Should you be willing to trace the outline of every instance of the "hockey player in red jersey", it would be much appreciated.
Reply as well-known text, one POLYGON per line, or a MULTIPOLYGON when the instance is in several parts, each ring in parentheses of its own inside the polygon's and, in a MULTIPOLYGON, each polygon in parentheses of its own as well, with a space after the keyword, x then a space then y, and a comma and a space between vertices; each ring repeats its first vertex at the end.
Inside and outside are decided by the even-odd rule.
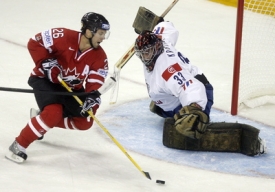
POLYGON ((87 110, 91 110, 95 114, 101 102, 100 98, 100 94, 97 90, 103 85, 108 72, 108 62, 107 57, 103 49, 100 45, 109 35, 110 25, 106 18, 100 14, 89 12, 82 17, 81 21, 82 25, 81 32, 65 28, 53 28, 37 34, 29 40, 27 48, 35 64, 35 66, 27 83, 35 90, 55 92, 63 92, 67 90, 59 84, 58 76, 60 76, 74 92, 84 92, 91 93, 86 96, 79 96, 84 103, 81 108, 72 96, 36 93, 35 98, 40 111, 38 115, 32 118, 22 130, 10 147, 5 157, 18 163, 22 163, 27 159, 26 148, 34 141, 42 137, 46 132, 55 127, 74 130, 87 130, 93 125, 93 119, 88 118, 87 110))

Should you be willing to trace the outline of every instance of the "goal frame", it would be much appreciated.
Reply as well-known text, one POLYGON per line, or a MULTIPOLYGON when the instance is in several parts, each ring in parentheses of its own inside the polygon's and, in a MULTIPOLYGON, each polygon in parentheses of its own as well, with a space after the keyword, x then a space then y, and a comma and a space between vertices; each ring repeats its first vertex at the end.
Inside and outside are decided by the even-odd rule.
POLYGON ((233 77, 232 89, 231 106, 231 115, 237 115, 238 111, 238 103, 239 89, 240 69, 241 54, 242 36, 243 23, 244 9, 244 0, 238 0, 237 11, 236 27, 235 44, 234 60, 233 77))

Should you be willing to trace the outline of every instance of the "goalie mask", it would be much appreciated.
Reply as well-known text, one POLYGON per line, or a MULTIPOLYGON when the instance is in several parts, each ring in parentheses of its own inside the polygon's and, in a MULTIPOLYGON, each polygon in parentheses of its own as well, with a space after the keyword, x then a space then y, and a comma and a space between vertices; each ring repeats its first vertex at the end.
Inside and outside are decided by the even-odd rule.
POLYGON ((143 31, 137 38, 135 44, 135 52, 136 54, 141 60, 146 67, 148 71, 152 71, 154 67, 155 63, 155 62, 159 56, 163 51, 164 50, 162 41, 157 35, 150 31, 143 31))
POLYGON ((105 39, 109 39, 108 38, 110 34, 110 26, 108 21, 103 15, 92 12, 88 12, 82 17, 81 22, 82 24, 81 33, 84 34, 85 34, 87 28, 88 29, 94 34, 96 33, 98 29, 101 29, 106 31, 105 35, 105 39))

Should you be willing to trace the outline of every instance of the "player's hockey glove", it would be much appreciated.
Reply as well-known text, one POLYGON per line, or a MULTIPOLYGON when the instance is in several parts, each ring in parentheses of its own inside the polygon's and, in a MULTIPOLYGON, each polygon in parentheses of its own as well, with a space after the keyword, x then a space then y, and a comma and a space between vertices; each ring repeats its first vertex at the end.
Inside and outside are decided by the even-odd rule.
POLYGON ((87 117, 90 115, 86 112, 89 110, 92 110, 94 112, 96 111, 101 103, 100 93, 97 91, 92 91, 86 98, 86 99, 82 107, 82 109, 80 113, 83 117, 87 117))
POLYGON ((62 69, 60 65, 58 63, 56 59, 47 59, 42 62, 42 66, 44 73, 45 76, 53 83, 59 83, 58 79, 58 75, 60 75, 62 78, 62 69))
POLYGON ((183 107, 178 113, 174 115, 175 123, 175 129, 180 133, 188 137, 195 139, 200 139, 205 131, 209 122, 209 118, 201 109, 197 104, 193 103, 193 104, 183 107))

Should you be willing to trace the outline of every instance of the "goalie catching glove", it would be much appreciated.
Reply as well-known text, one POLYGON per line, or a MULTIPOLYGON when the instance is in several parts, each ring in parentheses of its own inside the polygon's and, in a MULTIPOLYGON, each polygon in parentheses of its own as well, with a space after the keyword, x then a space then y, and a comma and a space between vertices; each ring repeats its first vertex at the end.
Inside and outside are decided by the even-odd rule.
POLYGON ((164 18, 158 16, 148 9, 144 7, 139 7, 139 9, 137 13, 136 17, 132 26, 137 34, 142 34, 140 33, 146 30, 152 31, 157 24, 164 21, 164 18))
POLYGON ((62 68, 58 63, 56 59, 47 59, 42 62, 42 66, 45 76, 53 83, 59 83, 58 76, 60 75, 62 78, 62 68))
POLYGON ((186 106, 179 110, 179 113, 178 113, 174 115, 175 123, 174 125, 176 130, 180 133, 188 137, 195 139, 200 139, 205 131, 208 123, 209 123, 209 118, 201 109, 197 104, 193 103, 192 105, 186 106))
POLYGON ((93 112, 96 111, 99 106, 101 102, 100 93, 97 91, 92 91, 86 98, 84 104, 82 105, 82 109, 80 114, 84 117, 88 117, 90 115, 86 112, 89 110, 92 110, 93 112))

